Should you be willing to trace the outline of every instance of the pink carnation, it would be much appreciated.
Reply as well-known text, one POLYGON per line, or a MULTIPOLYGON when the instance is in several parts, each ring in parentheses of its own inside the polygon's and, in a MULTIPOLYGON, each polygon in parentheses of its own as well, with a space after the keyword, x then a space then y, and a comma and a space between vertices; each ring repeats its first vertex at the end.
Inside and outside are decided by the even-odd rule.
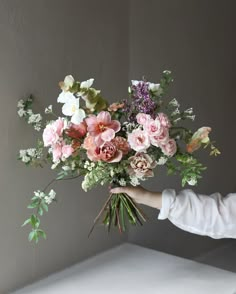
POLYGON ((146 151, 150 146, 150 140, 148 135, 145 131, 138 129, 136 129, 131 132, 133 133, 129 133, 128 136, 128 141, 132 149, 138 152, 142 151, 146 151))
POLYGON ((119 121, 115 120, 111 120, 111 116, 109 112, 105 111, 101 111, 97 116, 93 115, 92 115, 86 119, 88 133, 95 139, 95 145, 100 146, 105 142, 111 141, 115 137, 115 133, 119 131, 120 129, 120 125, 119 121))
POLYGON ((166 156, 172 157, 176 152, 177 151, 177 147, 176 143, 174 139, 169 139, 167 143, 162 145, 161 148, 163 152, 166 156))
POLYGON ((48 124, 44 130, 43 133, 43 137, 44 145, 45 147, 50 146, 57 143, 57 142, 62 135, 65 125, 65 123, 63 119, 59 118, 51 124, 48 124))

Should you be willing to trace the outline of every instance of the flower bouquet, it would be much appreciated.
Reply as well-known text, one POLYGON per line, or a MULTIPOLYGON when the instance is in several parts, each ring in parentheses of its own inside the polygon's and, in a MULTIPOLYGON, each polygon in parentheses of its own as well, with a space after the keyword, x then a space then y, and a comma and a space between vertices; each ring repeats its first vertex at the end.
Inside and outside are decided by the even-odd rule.
MULTIPOLYGON (((220 153, 210 140, 208 134, 212 130, 208 127, 202 127, 195 133, 181 125, 182 120, 194 120, 192 107, 182 111, 176 99, 163 99, 172 80, 171 71, 164 71, 159 84, 149 82, 144 79, 140 81, 132 80, 131 85, 128 89, 129 99, 110 104, 102 96, 100 91, 92 87, 94 78, 83 82, 75 81, 71 75, 65 77, 64 81, 58 84, 62 90, 56 102, 62 104, 62 116, 55 114, 51 105, 44 110, 49 120, 43 121, 42 115, 32 111, 33 96, 18 102, 18 115, 23 118, 38 131, 42 131, 42 137, 34 148, 19 151, 19 159, 29 166, 43 166, 49 163, 52 169, 57 170, 57 175, 44 189, 35 191, 28 208, 36 210, 22 225, 30 224, 32 228, 28 238, 37 242, 41 236, 46 238, 46 234, 40 227, 40 216, 47 212, 49 204, 56 200, 56 192, 49 187, 56 181, 74 179, 83 176, 82 187, 85 192, 97 185, 122 186, 131 185, 135 186, 155 175, 153 171, 161 166, 165 166, 168 174, 179 174, 182 180, 182 184, 196 185, 205 168, 192 153, 202 146, 211 148, 210 155, 216 155, 220 153)), ((94 226, 100 219, 109 231, 113 225, 121 232, 125 232, 128 221, 133 225, 141 224, 147 219, 139 206, 126 194, 110 194, 94 222, 94 226)))

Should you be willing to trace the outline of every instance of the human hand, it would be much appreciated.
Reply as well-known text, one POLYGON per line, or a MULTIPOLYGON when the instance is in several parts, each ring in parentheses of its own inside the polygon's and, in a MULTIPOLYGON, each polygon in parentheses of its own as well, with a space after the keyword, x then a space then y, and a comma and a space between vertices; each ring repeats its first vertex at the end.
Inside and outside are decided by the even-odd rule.
POLYGON ((137 203, 146 205, 154 208, 161 209, 161 207, 162 197, 160 192, 152 192, 145 189, 141 186, 137 186, 135 187, 131 186, 127 186, 125 187, 117 187, 110 190, 110 192, 115 194, 120 193, 125 193, 130 197, 137 203))

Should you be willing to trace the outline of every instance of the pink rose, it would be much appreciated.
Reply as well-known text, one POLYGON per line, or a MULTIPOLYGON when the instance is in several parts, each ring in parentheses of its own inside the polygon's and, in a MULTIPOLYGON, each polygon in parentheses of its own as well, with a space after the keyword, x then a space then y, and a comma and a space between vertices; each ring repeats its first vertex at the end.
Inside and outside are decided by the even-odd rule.
POLYGON ((148 121, 151 119, 151 116, 147 114, 143 113, 138 113, 136 117, 138 124, 143 125, 145 125, 147 122, 148 121))
POLYGON ((144 153, 136 153, 135 155, 129 158, 130 167, 129 165, 128 170, 129 175, 133 176, 134 175, 138 177, 138 178, 153 177, 154 175, 153 170, 156 166, 157 165, 156 161, 151 158, 148 154, 144 153))
POLYGON ((169 132, 167 128, 162 128, 162 133, 158 136, 151 136, 150 138, 151 144, 157 147, 159 147, 164 144, 168 142, 169 138, 169 132))
POLYGON ((166 156, 171 157, 175 154, 177 150, 177 146, 175 140, 173 139, 169 139, 167 143, 163 144, 161 147, 162 151, 166 156))
POLYGON ((161 124, 164 128, 170 128, 171 126, 171 124, 169 120, 167 115, 163 113, 159 113, 158 116, 159 120, 161 124))
POLYGON ((146 151, 150 146, 150 141, 149 137, 145 131, 138 129, 136 129, 131 132, 133 133, 129 133, 128 136, 128 141, 132 149, 138 152, 141 151, 146 151))
POLYGON ((158 136, 162 133, 163 129, 163 128, 158 118, 154 119, 156 120, 151 119, 146 122, 144 126, 144 130, 146 131, 149 136, 158 136))

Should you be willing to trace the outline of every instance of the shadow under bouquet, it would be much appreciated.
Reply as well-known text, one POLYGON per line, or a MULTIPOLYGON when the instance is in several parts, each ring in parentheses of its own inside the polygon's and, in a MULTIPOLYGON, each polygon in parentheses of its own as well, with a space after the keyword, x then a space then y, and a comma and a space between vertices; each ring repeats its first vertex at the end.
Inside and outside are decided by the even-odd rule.
MULTIPOLYGON (((65 77, 64 81, 59 83, 61 91, 56 101, 62 104, 62 116, 55 115, 51 105, 45 109, 45 114, 50 118, 44 122, 42 115, 32 111, 33 96, 18 102, 18 115, 23 118, 37 131, 42 132, 42 139, 38 141, 37 147, 19 151, 19 159, 28 166, 37 166, 41 167, 49 163, 56 172, 56 176, 44 189, 35 191, 28 208, 35 211, 23 224, 33 226, 28 238, 37 242, 41 236, 46 238, 46 234, 40 227, 40 218, 48 209, 49 204, 56 200, 56 192, 49 187, 56 181, 75 179, 83 176, 82 187, 85 192, 99 185, 122 186, 130 185, 136 186, 154 175, 154 169, 165 166, 168 174, 179 174, 183 184, 196 185, 205 168, 192 153, 202 146, 210 148, 210 155, 216 155, 220 153, 210 140, 208 135, 212 128, 204 127, 194 132, 180 124, 186 119, 195 120, 192 108, 181 111, 178 101, 174 99, 167 101, 164 97, 172 80, 171 71, 164 71, 160 83, 155 84, 145 80, 138 81, 132 80, 131 85, 128 89, 129 99, 110 104, 102 97, 101 92, 92 87, 94 78, 83 82, 75 81, 71 75, 65 77)), ((94 221, 94 225, 100 221, 110 230, 113 225, 121 232, 125 232, 128 221, 132 225, 143 224, 147 219, 138 205, 125 193, 110 194, 98 215, 94 221)))

